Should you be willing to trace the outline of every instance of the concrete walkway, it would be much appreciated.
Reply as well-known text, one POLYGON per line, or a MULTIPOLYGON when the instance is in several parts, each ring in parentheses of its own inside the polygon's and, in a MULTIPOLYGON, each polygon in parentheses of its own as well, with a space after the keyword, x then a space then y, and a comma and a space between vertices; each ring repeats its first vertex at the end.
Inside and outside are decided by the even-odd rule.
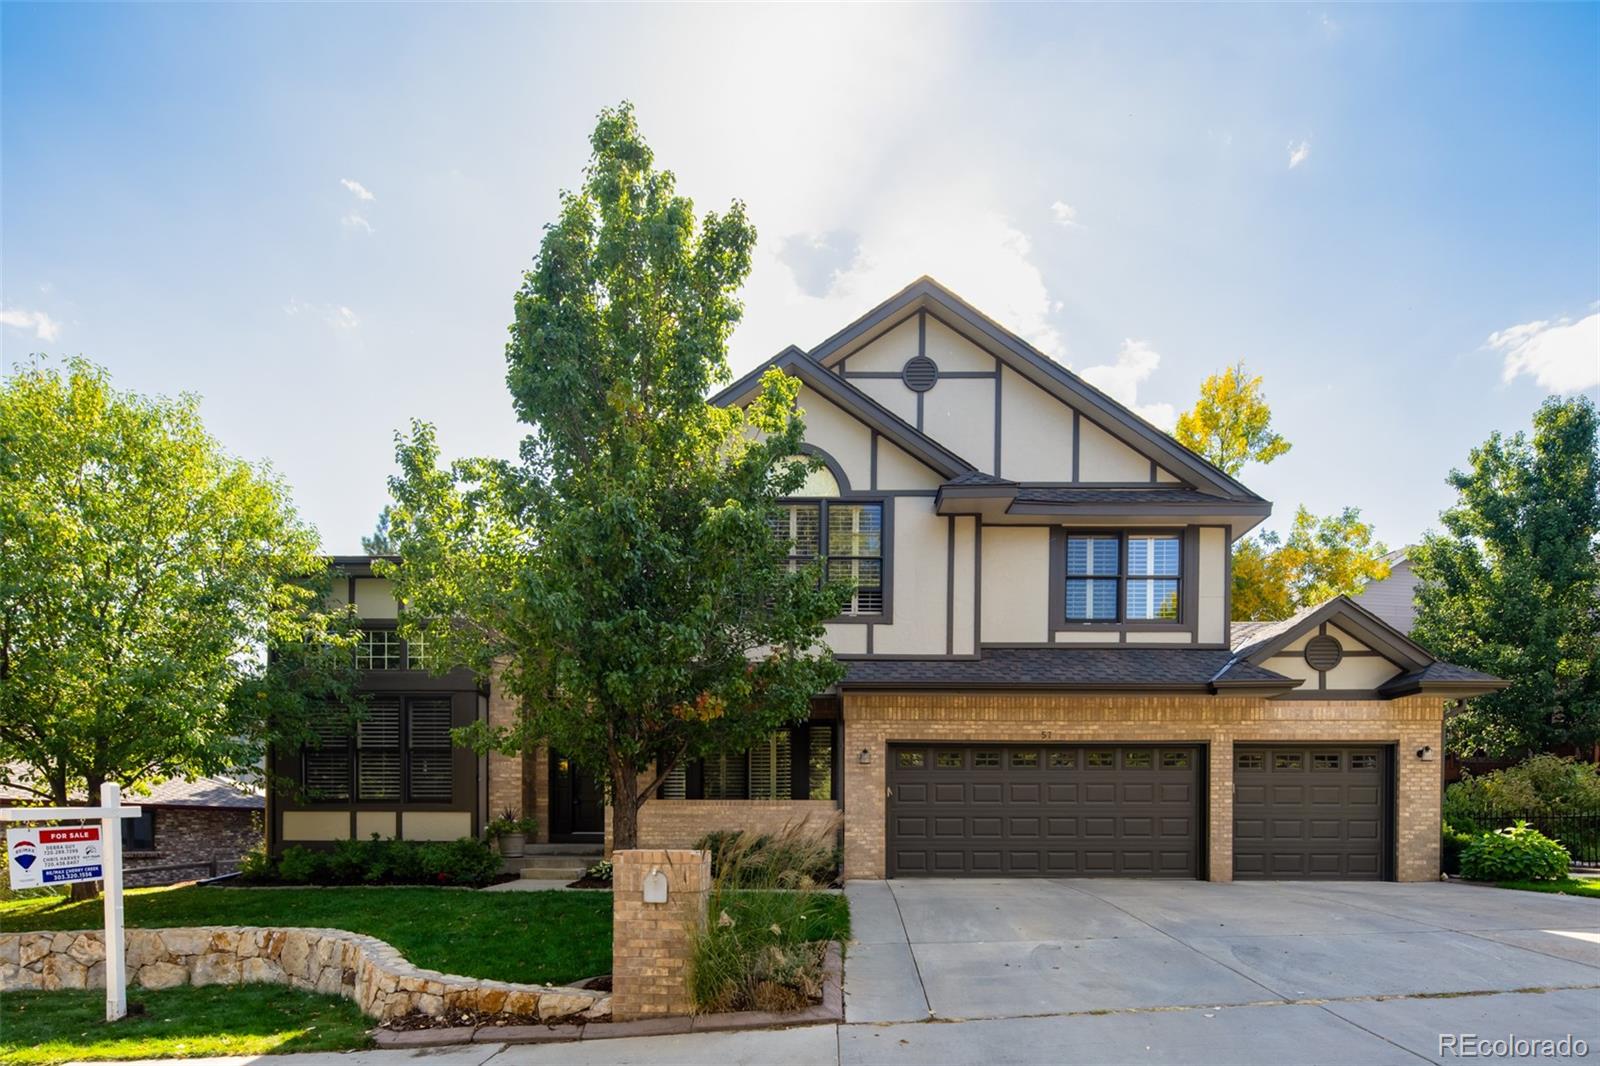
POLYGON ((1587 1041, 1590 1059, 1600 1057, 1600 902, 1448 884, 1215 884, 1118 881, 937 881, 851 882, 853 942, 845 966, 846 1024, 771 1031, 612 1039, 548 1045, 483 1045, 422 1050, 272 1057, 264 1066, 506 1066, 515 1063, 862 1066, 869 1064, 1142 1063, 1224 1063, 1269 1066, 1299 1062, 1373 1064, 1459 1061, 1440 1045, 1441 1034, 1557 1039, 1568 1035, 1587 1041))

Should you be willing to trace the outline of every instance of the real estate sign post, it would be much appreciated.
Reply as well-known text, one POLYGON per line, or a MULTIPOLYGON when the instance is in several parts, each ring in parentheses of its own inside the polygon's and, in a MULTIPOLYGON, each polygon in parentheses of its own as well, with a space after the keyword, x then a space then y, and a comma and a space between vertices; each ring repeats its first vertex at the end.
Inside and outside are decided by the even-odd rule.
POLYGON ((106 1020, 115 1021, 126 1015, 126 982, 123 919, 121 820, 141 815, 141 807, 122 807, 119 784, 102 784, 100 807, 34 808, 0 808, 0 821, 29 822, 99 818, 101 824, 8 829, 6 839, 10 884, 12 888, 35 887, 96 880, 103 880, 106 1007, 106 1020))

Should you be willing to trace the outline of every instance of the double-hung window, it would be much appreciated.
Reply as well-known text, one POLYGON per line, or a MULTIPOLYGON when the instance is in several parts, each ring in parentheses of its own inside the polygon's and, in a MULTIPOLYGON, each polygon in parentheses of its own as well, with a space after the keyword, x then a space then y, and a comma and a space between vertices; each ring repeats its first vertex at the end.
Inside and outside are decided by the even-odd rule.
POLYGON ((847 617, 873 616, 885 613, 884 566, 884 504, 880 502, 855 503, 838 500, 823 500, 812 502, 792 502, 781 505, 774 521, 774 533, 788 544, 789 567, 796 570, 820 557, 826 558, 826 580, 849 584, 854 590, 840 613, 847 617))
POLYGON ((1176 621, 1179 617, 1179 592, 1181 576, 1181 539, 1174 535, 1130 535, 1127 539, 1126 617, 1131 620, 1176 621))
POLYGON ((1121 582, 1121 555, 1119 538, 1114 535, 1068 535, 1066 549, 1066 575, 1065 616, 1070 621, 1117 621, 1121 582))
POLYGON ((835 725, 830 721, 815 721, 777 731, 745 751, 723 753, 678 763, 663 779, 657 792, 661 799, 777 800, 804 799, 830 800, 834 798, 835 725))
POLYGON ((409 701, 409 716, 407 742, 408 776, 408 799, 418 802, 450 802, 453 786, 451 728, 451 702, 448 697, 438 698, 414 698, 409 701))
POLYGON ((1176 534, 1067 533, 1065 537, 1063 620, 1069 622, 1177 622, 1180 617, 1182 571, 1182 538, 1176 534))

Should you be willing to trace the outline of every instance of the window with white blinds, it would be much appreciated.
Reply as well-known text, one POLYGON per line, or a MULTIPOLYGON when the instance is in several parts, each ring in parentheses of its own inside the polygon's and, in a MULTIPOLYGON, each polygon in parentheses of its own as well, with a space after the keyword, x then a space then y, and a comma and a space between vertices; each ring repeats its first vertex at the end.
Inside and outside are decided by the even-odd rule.
POLYGON ((418 699, 409 700, 409 724, 407 742, 409 799, 420 802, 449 802, 453 794, 453 775, 451 741, 451 701, 447 698, 418 699))
POLYGON ((303 750, 302 783, 309 799, 322 802, 347 801, 351 798, 351 773, 348 723, 338 715, 330 715, 311 719, 311 729, 316 739, 303 750))
POLYGON ((685 799, 687 795, 687 767, 681 759, 667 774, 663 779, 659 791, 660 797, 664 799, 685 799))
POLYGON ((833 799, 833 728, 830 723, 812 724, 808 727, 808 795, 810 799, 833 799))
POLYGON ((401 703, 399 699, 375 699, 368 703, 366 716, 356 725, 356 790, 358 799, 368 801, 398 801, 401 797, 401 703))
POLYGON ((791 742, 788 730, 782 730, 772 735, 764 742, 750 749, 748 753, 749 799, 788 799, 792 794, 792 776, 791 742))
POLYGON ((710 755, 704 760, 703 777, 703 796, 707 799, 746 799, 747 773, 746 757, 744 753, 710 755))

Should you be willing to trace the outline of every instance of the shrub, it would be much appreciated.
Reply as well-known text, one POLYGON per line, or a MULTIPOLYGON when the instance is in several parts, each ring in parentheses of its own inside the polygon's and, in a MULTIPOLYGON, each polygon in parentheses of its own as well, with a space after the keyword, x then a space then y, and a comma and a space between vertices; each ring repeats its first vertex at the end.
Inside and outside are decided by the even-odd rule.
POLYGON ((1540 811, 1585 813, 1600 811, 1600 767, 1565 757, 1542 754, 1532 756, 1517 765, 1478 776, 1467 774, 1446 789, 1444 801, 1445 819, 1460 827, 1493 830, 1503 826, 1480 824, 1483 813, 1491 811, 1540 811))
POLYGON ((1493 833, 1485 833, 1465 845, 1460 856, 1461 873, 1465 878, 1481 881, 1539 881, 1564 879, 1569 872, 1570 857, 1561 845, 1528 826, 1526 822, 1518 821, 1512 827, 1493 833))
POLYGON ((538 820, 533 817, 520 817, 515 809, 507 808, 485 825, 485 834, 488 839, 495 840, 507 835, 520 834, 531 836, 536 835, 538 830, 538 820))
POLYGON ((1456 829, 1446 820, 1442 825, 1441 841, 1442 845, 1442 872, 1454 875, 1460 872, 1460 854, 1462 849, 1475 838, 1476 834, 1456 829))
POLYGON ((299 846, 287 847, 275 861, 263 855, 249 860, 242 870, 245 880, 289 884, 342 885, 379 884, 409 884, 482 886, 489 883, 501 870, 501 859, 485 842, 464 838, 451 842, 430 842, 378 839, 375 834, 370 840, 341 840, 330 850, 314 850, 299 846))
POLYGON ((612 881, 614 872, 612 860, 603 859, 588 867, 585 873, 585 877, 596 880, 612 881))

